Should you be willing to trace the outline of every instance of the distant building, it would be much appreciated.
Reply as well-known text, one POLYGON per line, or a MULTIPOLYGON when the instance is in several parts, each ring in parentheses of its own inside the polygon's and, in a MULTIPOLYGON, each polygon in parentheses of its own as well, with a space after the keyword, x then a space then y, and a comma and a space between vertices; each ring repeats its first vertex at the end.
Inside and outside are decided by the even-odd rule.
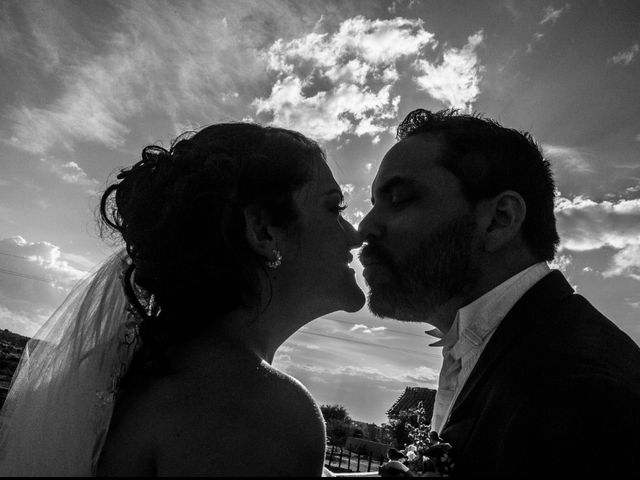
POLYGON ((406 387, 404 392, 387 412, 387 415, 390 419, 397 418, 401 411, 412 409, 417 407, 418 403, 422 401, 427 417, 430 421, 433 411, 436 393, 435 389, 416 387, 406 387))

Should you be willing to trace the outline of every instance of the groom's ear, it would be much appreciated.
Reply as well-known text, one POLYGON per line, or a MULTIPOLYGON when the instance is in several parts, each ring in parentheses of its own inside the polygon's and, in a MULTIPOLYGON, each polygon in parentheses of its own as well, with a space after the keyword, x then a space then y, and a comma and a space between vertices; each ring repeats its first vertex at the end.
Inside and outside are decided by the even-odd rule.
POLYGON ((482 220, 481 224, 484 229, 484 246, 486 251, 490 252, 494 252, 499 250, 520 236, 522 227, 526 214, 526 203, 521 195, 517 192, 510 190, 506 190, 490 199, 480 202, 479 207, 482 220))
POLYGON ((274 227, 270 223, 269 218, 264 209, 256 206, 252 206, 244 208, 245 228, 245 237, 250 248, 256 253, 266 259, 270 259, 273 255, 273 250, 277 248, 276 236, 274 227))

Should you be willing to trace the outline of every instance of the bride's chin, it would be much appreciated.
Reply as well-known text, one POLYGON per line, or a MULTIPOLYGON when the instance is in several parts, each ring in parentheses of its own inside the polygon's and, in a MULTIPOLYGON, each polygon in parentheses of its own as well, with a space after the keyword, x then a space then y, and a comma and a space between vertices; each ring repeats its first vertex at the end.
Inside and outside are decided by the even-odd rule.
POLYGON ((349 287, 348 295, 342 298, 342 306, 338 309, 349 313, 353 313, 358 311, 364 306, 366 302, 366 298, 364 293, 356 284, 349 287))

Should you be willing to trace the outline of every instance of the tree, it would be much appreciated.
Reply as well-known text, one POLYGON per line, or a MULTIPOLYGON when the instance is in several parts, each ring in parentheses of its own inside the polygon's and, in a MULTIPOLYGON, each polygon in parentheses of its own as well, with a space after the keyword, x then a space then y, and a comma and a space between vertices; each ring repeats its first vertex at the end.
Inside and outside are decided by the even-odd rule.
POLYGON ((380 427, 378 434, 378 440, 380 443, 384 443, 389 445, 394 444, 395 441, 392 428, 390 424, 382 423, 380 427))
POLYGON ((352 435, 353 430, 352 421, 345 407, 337 404, 335 405, 321 405, 320 408, 325 421, 328 440, 332 445, 344 446, 348 437, 352 435))
POLYGON ((393 443, 396 448, 402 449, 410 440, 408 436, 407 425, 411 420, 411 414, 405 410, 400 412, 397 416, 389 421, 389 427, 393 439, 393 443))
POLYGON ((364 438, 368 439, 369 440, 378 442, 379 440, 380 435, 381 431, 381 427, 378 426, 374 423, 367 423, 365 427, 364 434, 364 438))
POLYGON ((351 424, 351 419, 345 407, 341 405, 336 404, 332 405, 323 405, 319 406, 325 420, 325 422, 331 419, 333 419, 345 422, 347 424, 351 424))

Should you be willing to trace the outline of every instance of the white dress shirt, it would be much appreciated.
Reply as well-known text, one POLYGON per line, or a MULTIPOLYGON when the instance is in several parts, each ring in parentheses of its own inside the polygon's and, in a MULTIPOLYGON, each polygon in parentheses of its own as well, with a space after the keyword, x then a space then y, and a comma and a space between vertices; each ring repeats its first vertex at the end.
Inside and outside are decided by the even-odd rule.
POLYGON ((540 262, 525 269, 459 310, 449 331, 444 336, 435 329, 427 333, 436 336, 442 336, 440 340, 429 346, 443 346, 443 363, 440 373, 431 425, 433 430, 440 432, 447 420, 457 397, 476 364, 482 352, 496 329, 506 315, 520 298, 536 283, 551 271, 546 262, 540 262))

